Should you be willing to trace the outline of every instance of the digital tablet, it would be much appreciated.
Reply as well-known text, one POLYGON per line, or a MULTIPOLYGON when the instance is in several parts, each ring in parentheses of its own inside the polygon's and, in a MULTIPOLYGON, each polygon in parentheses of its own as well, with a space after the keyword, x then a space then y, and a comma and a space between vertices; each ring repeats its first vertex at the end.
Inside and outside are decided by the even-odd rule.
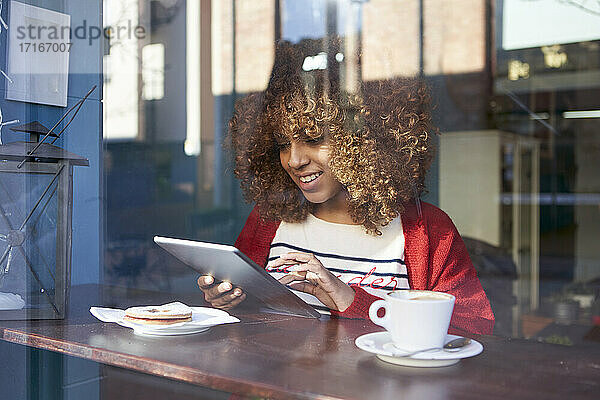
POLYGON ((210 275, 219 281, 228 281, 241 288, 248 294, 262 302, 264 306, 276 312, 311 318, 319 318, 321 314, 313 307, 302 300, 253 261, 236 248, 232 246, 187 240, 155 236, 154 242, 187 265, 202 275, 210 275))

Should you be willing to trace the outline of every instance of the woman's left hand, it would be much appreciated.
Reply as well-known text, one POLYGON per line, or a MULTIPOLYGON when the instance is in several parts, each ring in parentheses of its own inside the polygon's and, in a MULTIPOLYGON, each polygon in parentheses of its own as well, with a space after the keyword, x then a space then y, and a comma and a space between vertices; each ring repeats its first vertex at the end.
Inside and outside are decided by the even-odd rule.
POLYGON ((317 297, 328 308, 342 312, 346 310, 352 303, 354 299, 355 293, 353 289, 339 279, 323 266, 323 264, 312 254, 297 252, 291 252, 281 256, 270 265, 271 268, 287 265, 293 265, 285 270, 290 272, 279 280, 282 284, 289 285, 292 289, 311 294, 317 297))

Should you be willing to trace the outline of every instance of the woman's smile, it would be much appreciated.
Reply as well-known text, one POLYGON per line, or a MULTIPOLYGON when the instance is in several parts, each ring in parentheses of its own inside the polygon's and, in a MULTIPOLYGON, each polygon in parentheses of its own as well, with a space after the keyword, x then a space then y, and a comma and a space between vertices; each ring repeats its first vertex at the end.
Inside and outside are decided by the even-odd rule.
POLYGON ((302 176, 298 176, 299 182, 300 180, 299 186, 304 190, 309 190, 317 185, 318 185, 318 180, 323 174, 322 170, 317 172, 308 174, 303 174, 302 176))

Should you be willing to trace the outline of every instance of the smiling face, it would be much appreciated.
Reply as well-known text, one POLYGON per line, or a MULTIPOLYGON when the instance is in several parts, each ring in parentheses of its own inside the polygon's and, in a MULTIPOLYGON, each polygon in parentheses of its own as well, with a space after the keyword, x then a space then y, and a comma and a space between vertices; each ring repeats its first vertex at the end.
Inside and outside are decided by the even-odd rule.
POLYGON ((342 185, 335 179, 329 167, 329 146, 328 141, 322 138, 315 139, 308 138, 298 140, 278 139, 280 154, 280 161, 282 166, 294 182, 300 189, 308 201, 316 205, 323 205, 327 203, 333 203, 345 198, 342 185))

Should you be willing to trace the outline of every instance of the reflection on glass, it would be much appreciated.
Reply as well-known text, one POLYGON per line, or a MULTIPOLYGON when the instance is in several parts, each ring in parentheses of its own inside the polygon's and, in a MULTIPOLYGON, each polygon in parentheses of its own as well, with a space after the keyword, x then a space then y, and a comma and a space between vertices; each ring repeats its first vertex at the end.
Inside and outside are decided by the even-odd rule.
POLYGON ((159 100, 163 98, 165 90, 164 85, 165 52, 164 45, 160 43, 145 45, 142 50, 142 77, 143 87, 142 98, 147 101, 154 100, 159 100))
POLYGON ((401 7, 393 0, 351 1, 217 1, 205 2, 107 0, 106 24, 118 24, 120 14, 149 28, 147 38, 130 42, 111 42, 105 58, 105 170, 107 203, 106 270, 107 281, 142 287, 195 291, 193 279, 185 268, 153 252, 150 239, 155 233, 232 244, 252 205, 245 204, 232 174, 231 154, 223 146, 234 104, 241 97, 265 90, 272 68, 276 42, 340 36, 342 44, 326 66, 328 48, 305 57, 304 70, 338 67, 347 92, 354 94, 363 83, 377 84, 393 78, 422 76, 432 88, 436 123, 441 130, 436 160, 428 178, 428 200, 448 212, 458 226, 494 308, 497 334, 579 344, 591 327, 598 305, 600 255, 594 240, 600 233, 600 185, 595 172, 598 168, 598 94, 600 78, 600 31, 594 2, 542 0, 534 2, 517 0, 499 2, 490 8, 483 2, 446 1, 442 7, 431 2, 407 1, 401 7))

